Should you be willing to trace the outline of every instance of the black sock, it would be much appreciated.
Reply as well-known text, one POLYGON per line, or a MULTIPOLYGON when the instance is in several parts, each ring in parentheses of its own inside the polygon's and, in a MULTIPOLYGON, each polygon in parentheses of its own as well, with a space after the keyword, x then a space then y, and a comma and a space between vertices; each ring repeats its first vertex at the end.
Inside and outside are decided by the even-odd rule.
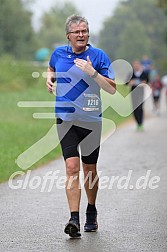
POLYGON ((87 207, 87 211, 96 211, 96 207, 95 204, 92 205, 88 203, 87 207))
POLYGON ((79 224, 79 212, 75 211, 76 212, 71 212, 71 219, 78 221, 79 224))

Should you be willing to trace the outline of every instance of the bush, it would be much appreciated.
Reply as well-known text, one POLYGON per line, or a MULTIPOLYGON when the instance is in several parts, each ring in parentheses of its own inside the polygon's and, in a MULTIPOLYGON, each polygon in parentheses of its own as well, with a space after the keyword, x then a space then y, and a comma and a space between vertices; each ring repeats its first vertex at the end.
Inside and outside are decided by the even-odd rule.
POLYGON ((0 91, 11 91, 22 90, 28 87, 35 85, 40 81, 41 82, 42 75, 41 75, 43 71, 46 71, 46 67, 38 66, 32 61, 26 61, 28 62, 22 61, 18 61, 11 57, 12 56, 5 55, 4 56, 0 58, 0 67, 1 71, 0 80, 0 91), (32 77, 32 73, 36 71, 41 73, 40 74, 40 78, 35 79, 32 77))

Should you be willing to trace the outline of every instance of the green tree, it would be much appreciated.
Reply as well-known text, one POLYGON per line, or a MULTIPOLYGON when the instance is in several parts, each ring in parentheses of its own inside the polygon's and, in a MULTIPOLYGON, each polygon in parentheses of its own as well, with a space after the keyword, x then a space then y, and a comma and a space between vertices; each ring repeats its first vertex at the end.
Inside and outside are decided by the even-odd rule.
POLYGON ((12 55, 17 58, 30 57, 30 55, 32 55, 34 44, 34 34, 33 30, 31 26, 31 13, 27 10, 25 9, 23 4, 21 0, 0 0, 0 55, 4 54, 8 54, 12 55))
POLYGON ((73 14, 79 13, 73 4, 71 3, 66 2, 65 4, 56 4, 56 6, 51 8, 48 12, 44 13, 41 19, 41 27, 38 33, 37 32, 38 39, 39 37, 41 47, 45 47, 52 48, 54 45, 65 42, 65 22, 67 17, 73 14))
POLYGON ((167 14, 167 0, 158 0, 158 2, 159 6, 165 9, 167 14))
MULTIPOLYGON (((162 8, 164 11, 164 12, 166 15, 167 17, 167 0, 157 0, 158 2, 158 6, 162 8)), ((166 74, 167 65, 167 61, 166 56, 165 58, 160 61, 162 62, 160 62, 163 69, 162 73, 165 74, 166 74)), ((165 33, 166 45, 167 43, 167 25, 166 28, 165 33)), ((167 52, 166 53, 167 55, 167 52)))
POLYGON ((118 48, 117 53, 118 58, 122 58, 127 60, 130 62, 134 60, 134 56, 136 59, 140 59, 143 54, 143 53, 149 55, 150 55, 151 51, 150 50, 151 43, 149 39, 146 35, 145 31, 140 21, 136 20, 136 21, 132 23, 128 23, 126 29, 122 31, 122 32, 120 35, 120 42, 121 46, 118 48), (136 31, 138 32, 134 32, 134 30, 136 31), (125 42, 126 40, 126 44, 125 42))
POLYGON ((99 38, 99 46, 103 48, 110 56, 112 60, 122 57, 127 60, 131 60, 135 58, 141 58, 143 54, 148 54, 153 60, 158 61, 164 57, 166 49, 165 40, 165 35, 164 33, 166 25, 166 18, 163 11, 159 7, 157 9, 156 0, 129 0, 120 3, 113 16, 109 17, 104 23, 103 28, 100 33, 99 38))

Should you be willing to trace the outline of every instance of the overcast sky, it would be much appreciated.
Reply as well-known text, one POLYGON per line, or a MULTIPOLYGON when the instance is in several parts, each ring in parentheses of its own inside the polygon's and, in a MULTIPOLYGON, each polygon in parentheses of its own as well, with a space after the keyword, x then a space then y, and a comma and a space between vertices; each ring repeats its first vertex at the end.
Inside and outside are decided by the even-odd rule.
MULTIPOLYGON (((90 28, 90 30, 94 33, 98 32, 102 26, 102 22, 106 17, 111 15, 116 7, 120 1, 121 0, 70 0, 66 0, 66 2, 72 2, 76 7, 88 20, 90 28)), ((38 29, 39 23, 38 21, 40 17, 42 12, 48 10, 49 8, 57 3, 63 2, 65 0, 35 0, 33 4, 32 5, 32 10, 34 14, 33 23, 36 29, 37 27, 38 29)))

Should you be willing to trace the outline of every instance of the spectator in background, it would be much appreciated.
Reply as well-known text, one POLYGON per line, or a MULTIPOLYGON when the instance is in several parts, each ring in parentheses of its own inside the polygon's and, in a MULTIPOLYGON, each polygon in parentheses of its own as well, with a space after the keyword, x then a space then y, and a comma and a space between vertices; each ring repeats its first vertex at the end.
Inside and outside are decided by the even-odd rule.
POLYGON ((153 104, 154 108, 153 106, 153 112, 154 110, 156 114, 159 115, 160 113, 160 97, 162 88, 162 84, 160 78, 160 77, 161 76, 157 75, 150 81, 150 85, 152 89, 153 104))
POLYGON ((139 60, 134 60, 132 63, 133 70, 133 74, 131 79, 129 83, 127 84, 131 87, 131 91, 132 101, 133 111, 134 117, 137 123, 137 129, 138 131, 142 131, 144 130, 143 123, 143 110, 144 92, 144 87, 142 84, 148 83, 148 74, 144 71, 142 66, 139 60))
POLYGON ((141 62, 141 64, 143 67, 144 72, 149 75, 151 68, 152 62, 147 55, 143 55, 141 62))
POLYGON ((151 63, 150 67, 149 76, 149 80, 150 82, 154 81, 158 74, 158 72, 153 63, 152 65, 151 63))
POLYGON ((161 78, 161 82, 165 90, 166 100, 166 107, 167 105, 167 75, 165 75, 161 78))

